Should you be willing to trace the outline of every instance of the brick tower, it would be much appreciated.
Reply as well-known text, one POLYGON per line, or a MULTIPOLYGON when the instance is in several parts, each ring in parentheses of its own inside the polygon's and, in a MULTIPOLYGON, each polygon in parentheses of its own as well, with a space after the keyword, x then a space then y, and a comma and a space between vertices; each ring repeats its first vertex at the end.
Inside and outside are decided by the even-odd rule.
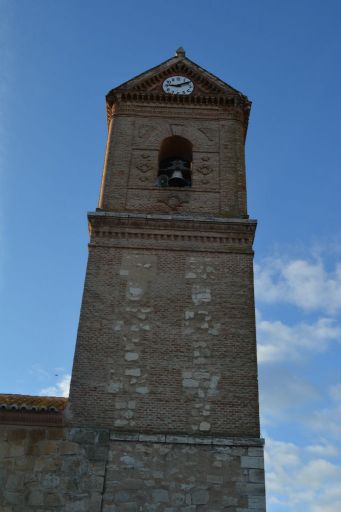
POLYGON ((66 416, 70 427, 111 430, 103 499, 104 511, 186 511, 264 511, 263 445, 259 430, 258 393, 253 278, 253 244, 256 222, 247 216, 244 149, 250 106, 247 97, 188 59, 181 47, 174 57, 110 91, 107 97, 108 139, 98 209, 88 215, 90 236, 89 255, 68 406, 66 416))

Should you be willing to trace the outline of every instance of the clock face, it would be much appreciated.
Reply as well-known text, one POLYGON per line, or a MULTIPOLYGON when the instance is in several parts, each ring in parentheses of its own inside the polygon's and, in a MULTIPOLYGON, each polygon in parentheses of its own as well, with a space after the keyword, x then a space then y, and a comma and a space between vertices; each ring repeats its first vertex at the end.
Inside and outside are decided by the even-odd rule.
POLYGON ((169 94, 184 95, 188 95, 192 93, 194 88, 194 84, 189 78, 182 76, 171 76, 164 80, 163 84, 163 88, 164 92, 169 94))

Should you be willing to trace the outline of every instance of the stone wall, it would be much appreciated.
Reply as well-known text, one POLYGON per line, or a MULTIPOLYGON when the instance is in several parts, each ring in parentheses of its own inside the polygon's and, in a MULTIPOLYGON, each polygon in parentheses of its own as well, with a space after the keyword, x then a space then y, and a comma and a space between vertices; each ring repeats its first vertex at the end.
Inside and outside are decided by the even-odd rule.
POLYGON ((265 499, 262 443, 260 439, 134 434, 124 434, 102 429, 3 426, 0 430, 0 512, 58 512, 231 512, 265 512, 265 499))
POLYGON ((188 436, 140 435, 123 436, 112 432, 110 445, 103 500, 103 512, 136 512, 140 511, 157 512, 218 512, 223 511, 238 512, 255 511, 260 512, 265 510, 265 500, 263 460, 263 449, 260 439, 236 439, 188 436))
POLYGON ((39 511, 43 512, 61 511, 70 512, 101 511, 105 472, 109 445, 109 432, 104 430, 67 429, 51 427, 20 427, 0 426, 0 512, 16 512, 39 511))

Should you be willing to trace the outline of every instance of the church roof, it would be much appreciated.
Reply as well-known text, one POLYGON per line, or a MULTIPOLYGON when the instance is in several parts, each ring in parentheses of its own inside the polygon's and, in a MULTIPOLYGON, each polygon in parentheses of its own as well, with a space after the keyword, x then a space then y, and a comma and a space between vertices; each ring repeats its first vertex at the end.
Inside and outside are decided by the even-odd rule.
POLYGON ((179 48, 174 56, 125 82, 116 87, 109 92, 108 97, 113 91, 135 89, 135 88, 142 89, 147 86, 148 88, 147 80, 153 77, 157 77, 161 74, 175 72, 179 67, 178 71, 186 72, 191 72, 201 76, 202 80, 206 78, 207 82, 212 82, 211 87, 215 86, 214 89, 216 93, 224 93, 240 95, 245 97, 242 93, 233 87, 199 65, 187 57, 183 48, 179 48))
POLYGON ((63 422, 63 412, 67 404, 68 399, 64 397, 44 396, 37 396, 14 394, 0 394, 0 424, 5 423, 26 425, 37 424, 61 425, 63 422))
POLYGON ((213 74, 186 57, 185 51, 180 47, 176 52, 175 56, 121 84, 109 91, 106 97, 107 103, 108 116, 110 117, 111 108, 119 98, 141 101, 158 101, 166 99, 169 101, 214 104, 220 105, 225 104, 230 104, 233 100, 243 104, 246 110, 250 109, 251 103, 245 95, 213 74), (162 84, 166 78, 172 75, 180 75, 183 74, 194 82, 195 86, 192 94, 186 96, 170 95, 164 94, 162 88, 162 84))
POLYGON ((67 398, 62 397, 46 396, 37 396, 14 394, 0 394, 0 410, 22 410, 40 412, 57 412, 63 410, 65 407, 67 402, 67 398))

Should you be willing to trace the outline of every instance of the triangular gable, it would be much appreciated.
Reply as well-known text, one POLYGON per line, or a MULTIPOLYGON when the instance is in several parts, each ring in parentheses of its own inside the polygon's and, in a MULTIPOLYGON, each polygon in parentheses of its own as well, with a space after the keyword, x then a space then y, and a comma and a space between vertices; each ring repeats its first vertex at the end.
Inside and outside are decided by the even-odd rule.
POLYGON ((107 98, 108 102, 112 103, 115 96, 120 93, 153 93, 160 92, 160 86, 167 77, 173 74, 184 74, 190 78, 195 82, 195 95, 225 96, 240 96, 246 98, 243 94, 234 88, 186 57, 184 52, 181 48, 177 51, 175 56, 148 70, 113 89, 108 93, 107 98))

